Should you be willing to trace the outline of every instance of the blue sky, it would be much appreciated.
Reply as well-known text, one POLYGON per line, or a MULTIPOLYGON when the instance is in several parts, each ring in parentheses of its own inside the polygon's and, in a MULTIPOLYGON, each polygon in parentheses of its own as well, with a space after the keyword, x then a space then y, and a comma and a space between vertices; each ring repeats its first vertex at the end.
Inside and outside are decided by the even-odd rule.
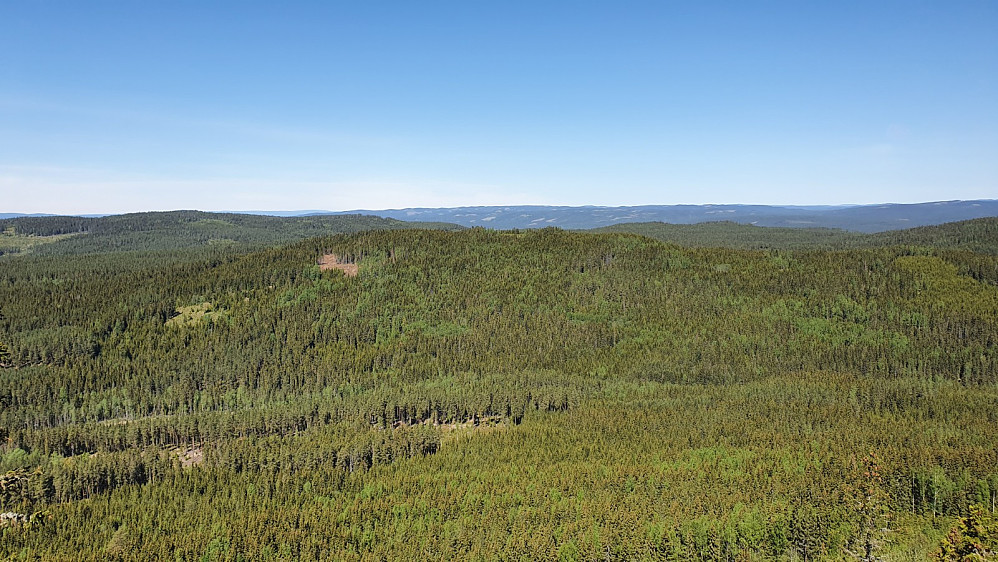
POLYGON ((368 209, 489 204, 621 205, 695 203, 828 204, 998 198, 998 1, 794 2, 432 2, 66 2, 14 0, 0 4, 0 212, 90 213, 195 208, 207 210, 368 209))

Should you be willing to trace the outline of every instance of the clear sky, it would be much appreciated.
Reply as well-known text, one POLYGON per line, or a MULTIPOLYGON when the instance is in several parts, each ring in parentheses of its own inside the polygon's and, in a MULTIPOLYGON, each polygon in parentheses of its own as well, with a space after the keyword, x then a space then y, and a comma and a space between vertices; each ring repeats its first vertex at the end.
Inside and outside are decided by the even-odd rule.
POLYGON ((208 210, 371 209, 489 204, 625 205, 692 203, 829 204, 998 198, 998 1, 673 2, 411 1, 288 2, 8 0, 0 3, 0 212, 92 213, 193 208, 208 210))

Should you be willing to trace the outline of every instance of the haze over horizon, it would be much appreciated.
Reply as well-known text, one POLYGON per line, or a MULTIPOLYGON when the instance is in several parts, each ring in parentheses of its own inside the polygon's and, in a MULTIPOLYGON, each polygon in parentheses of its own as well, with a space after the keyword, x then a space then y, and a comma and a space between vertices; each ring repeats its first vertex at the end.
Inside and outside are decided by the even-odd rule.
POLYGON ((282 7, 261 3, 76 3, 55 1, 0 5, 0 212, 83 214, 195 208, 205 210, 386 209, 488 205, 624 205, 717 204, 823 205, 897 203, 996 198, 998 188, 998 3, 848 2, 825 6, 780 2, 752 5, 721 1, 679 6, 651 2, 470 4, 457 2, 360 4, 301 2, 282 7))

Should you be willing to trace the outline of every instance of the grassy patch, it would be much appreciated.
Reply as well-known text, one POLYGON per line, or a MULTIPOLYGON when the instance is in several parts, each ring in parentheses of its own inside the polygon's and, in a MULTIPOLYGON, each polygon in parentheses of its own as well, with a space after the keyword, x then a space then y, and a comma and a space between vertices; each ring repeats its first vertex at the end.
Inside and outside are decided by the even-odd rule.
POLYGON ((13 229, 7 229, 0 236, 0 255, 13 254, 29 253, 33 247, 46 244, 57 242, 77 235, 77 233, 45 236, 21 235, 14 233, 13 229))
POLYGON ((166 325, 181 326, 192 325, 207 319, 212 320, 220 318, 225 314, 224 310, 216 310, 211 302, 206 302, 177 308, 177 315, 167 320, 166 325))

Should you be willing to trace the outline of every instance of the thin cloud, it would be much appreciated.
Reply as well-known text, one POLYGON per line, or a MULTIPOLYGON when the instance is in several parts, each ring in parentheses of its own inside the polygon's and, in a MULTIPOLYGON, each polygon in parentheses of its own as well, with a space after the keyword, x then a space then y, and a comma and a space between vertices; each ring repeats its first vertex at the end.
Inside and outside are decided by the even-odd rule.
POLYGON ((333 211, 427 206, 433 207, 524 204, 544 204, 549 203, 534 195, 505 189, 501 186, 454 182, 357 180, 353 181, 300 181, 276 178, 251 180, 222 178, 206 180, 184 180, 141 177, 102 177, 92 169, 81 175, 79 170, 58 168, 0 167, 0 191, 11 194, 5 201, 3 212, 44 212, 65 214, 118 213, 160 209, 245 210, 258 209, 275 210, 320 209, 333 211), (45 208, 38 208, 37 201, 49 201, 45 208))

